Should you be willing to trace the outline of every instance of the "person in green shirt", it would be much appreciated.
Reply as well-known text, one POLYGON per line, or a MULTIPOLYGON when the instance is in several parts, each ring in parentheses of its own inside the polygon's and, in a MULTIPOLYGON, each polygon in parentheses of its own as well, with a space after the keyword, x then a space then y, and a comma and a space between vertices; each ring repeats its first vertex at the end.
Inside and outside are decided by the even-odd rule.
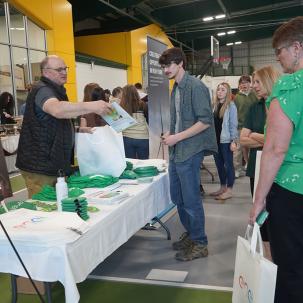
POLYGON ((273 260, 278 267, 275 295, 275 303, 293 303, 302 302, 303 293, 303 182, 303 64, 303 17, 299 16, 283 24, 275 31, 272 44, 275 50, 276 57, 286 74, 277 81, 270 96, 265 103, 269 109, 267 119, 266 138, 261 159, 260 174, 255 196, 254 203, 249 216, 250 223, 254 223, 258 215, 265 207, 269 213, 269 220, 268 224, 269 238, 273 260))
MULTIPOLYGON (((258 100, 255 94, 251 89, 251 79, 249 75, 242 75, 239 79, 239 91, 235 97, 234 101, 237 108, 238 118, 238 130, 240 135, 244 123, 245 117, 251 105, 257 102, 258 100)), ((236 177, 243 176, 245 169, 243 165, 243 159, 246 165, 248 161, 248 148, 239 145, 237 150, 234 153, 234 159, 235 175, 236 177)))
MULTIPOLYGON (((254 72, 252 77, 253 83, 253 87, 259 100, 259 101, 251 106, 246 116, 240 136, 240 144, 245 147, 249 148, 249 152, 248 163, 246 172, 246 176, 250 177, 250 185, 252 198, 254 191, 255 176, 256 156, 258 150, 262 150, 264 143, 264 131, 266 120, 267 112, 265 104, 265 101, 271 93, 274 84, 279 78, 280 74, 276 69, 271 66, 266 66, 254 72)), ((271 254, 269 244, 267 221, 261 226, 261 232, 266 258, 271 259, 271 254)))
POLYGON ((245 147, 249 147, 249 155, 247 168, 246 172, 246 176, 250 177, 251 194, 253 197, 254 186, 255 172, 256 158, 256 154, 258 150, 262 150, 264 143, 264 129, 266 121, 267 112, 265 104, 265 101, 271 93, 274 84, 278 79, 281 73, 271 66, 266 66, 254 72, 252 77, 254 90, 258 98, 258 102, 254 103, 249 109, 246 115, 241 132, 240 137, 240 144, 245 147))

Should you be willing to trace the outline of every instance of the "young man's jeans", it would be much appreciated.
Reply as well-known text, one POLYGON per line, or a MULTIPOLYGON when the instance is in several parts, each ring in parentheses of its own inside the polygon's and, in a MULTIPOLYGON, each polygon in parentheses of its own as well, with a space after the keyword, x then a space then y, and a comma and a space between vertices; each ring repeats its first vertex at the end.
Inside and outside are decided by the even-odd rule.
POLYGON ((230 143, 221 143, 219 144, 218 145, 218 154, 215 154, 214 157, 221 185, 226 186, 232 188, 234 184, 235 176, 235 174, 233 162, 233 153, 230 149, 230 143))
POLYGON ((205 219, 200 192, 200 168, 203 158, 203 152, 199 152, 184 162, 180 162, 176 163, 172 160, 170 160, 169 167, 170 189, 171 197, 172 201, 177 207, 181 223, 182 223, 185 229, 189 234, 190 239, 201 244, 207 244, 207 237, 205 233, 205 219))

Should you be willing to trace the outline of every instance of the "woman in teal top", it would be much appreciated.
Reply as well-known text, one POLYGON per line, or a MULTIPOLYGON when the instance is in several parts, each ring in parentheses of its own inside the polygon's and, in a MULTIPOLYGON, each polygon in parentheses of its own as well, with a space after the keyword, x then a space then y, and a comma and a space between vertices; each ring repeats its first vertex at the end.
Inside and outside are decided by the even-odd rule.
POLYGON ((266 207, 269 213, 269 238, 273 260, 278 265, 278 269, 275 296, 275 303, 293 303, 302 302, 303 294, 303 40, 303 17, 297 17, 282 25, 275 31, 273 38, 273 44, 277 58, 281 65, 284 72, 290 74, 281 77, 274 86, 272 94, 267 100, 268 111, 266 137, 261 160, 260 174, 253 206, 250 213, 250 223, 254 222, 257 216, 265 207, 264 201, 266 197, 266 207))

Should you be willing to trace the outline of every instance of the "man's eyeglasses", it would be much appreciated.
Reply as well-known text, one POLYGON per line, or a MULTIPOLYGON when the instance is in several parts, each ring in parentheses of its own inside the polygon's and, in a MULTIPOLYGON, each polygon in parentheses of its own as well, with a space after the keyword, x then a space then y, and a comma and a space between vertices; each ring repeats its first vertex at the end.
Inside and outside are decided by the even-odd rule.
POLYGON ((161 67, 163 69, 168 68, 172 67, 170 66, 176 62, 171 61, 173 62, 171 62, 167 64, 162 64, 161 67))
POLYGON ((57 71, 59 73, 66 72, 67 73, 69 69, 69 67, 65 67, 55 68, 51 68, 47 67, 43 69, 48 69, 57 71))

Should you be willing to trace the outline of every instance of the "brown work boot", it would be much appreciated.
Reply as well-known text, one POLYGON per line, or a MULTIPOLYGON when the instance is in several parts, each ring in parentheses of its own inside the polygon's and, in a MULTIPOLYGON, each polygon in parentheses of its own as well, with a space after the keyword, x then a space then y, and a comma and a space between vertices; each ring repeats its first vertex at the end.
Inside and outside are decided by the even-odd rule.
POLYGON ((190 261, 194 259, 199 258, 207 257, 208 255, 208 250, 207 245, 198 243, 192 241, 192 245, 188 248, 184 250, 182 250, 176 253, 175 258, 176 260, 183 261, 190 261))
POLYGON ((192 244, 192 240, 189 237, 189 236, 188 232, 184 232, 180 237, 178 241, 172 243, 172 246, 173 250, 177 250, 177 251, 186 249, 187 248, 192 244))

